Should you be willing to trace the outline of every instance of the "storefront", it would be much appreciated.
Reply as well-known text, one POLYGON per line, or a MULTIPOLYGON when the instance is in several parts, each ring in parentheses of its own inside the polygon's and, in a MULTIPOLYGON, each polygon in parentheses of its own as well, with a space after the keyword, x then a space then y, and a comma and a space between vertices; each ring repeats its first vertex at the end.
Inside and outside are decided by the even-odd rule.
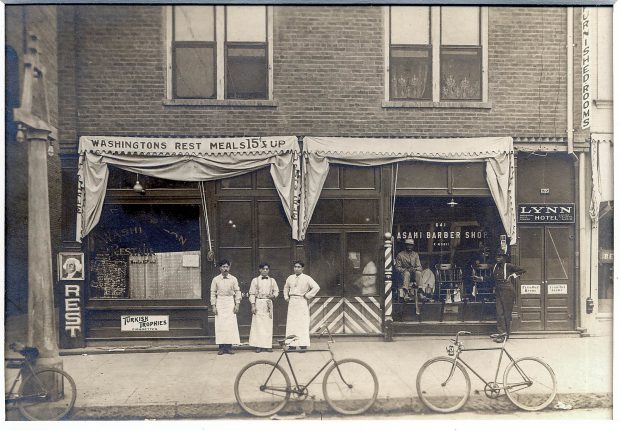
MULTIPOLYGON (((213 336, 212 320, 208 308, 210 281, 218 272, 215 262, 223 257, 233 261, 233 270, 246 294, 259 259, 281 262, 283 266, 274 265, 274 273, 286 274, 291 256, 286 254, 286 263, 280 257, 293 249, 293 240, 297 234, 299 171, 299 150, 297 138, 289 136, 252 138, 194 138, 81 137, 79 151, 76 238, 82 245, 81 250, 69 250, 59 253, 58 260, 60 278, 58 290, 63 297, 61 340, 64 347, 75 347, 89 343, 129 340, 210 340, 213 336), (259 235, 255 235, 258 223, 265 226, 259 235)), ((249 329, 249 306, 243 302, 241 325, 249 329)))
MULTIPOLYGON (((514 205, 515 179, 511 138, 445 139, 306 138, 304 142, 304 155, 302 169, 304 184, 300 225, 308 227, 309 236, 317 227, 317 221, 329 219, 325 208, 331 196, 332 171, 345 172, 354 170, 362 180, 350 181, 351 189, 341 191, 351 197, 365 189, 367 194, 371 190, 369 178, 374 178, 374 184, 380 184, 378 232, 391 232, 391 239, 385 242, 382 234, 377 236, 375 250, 346 249, 344 262, 355 262, 358 254, 362 257, 358 268, 363 268, 372 256, 380 256, 370 264, 379 268, 377 284, 384 294, 366 299, 381 301, 383 334, 389 324, 396 333, 449 333, 457 325, 461 327, 465 323, 481 331, 490 330, 493 325, 495 308, 493 295, 484 291, 485 286, 473 286, 471 275, 475 265, 488 264, 488 250, 495 250, 502 242, 506 245, 517 241, 514 205), (416 251, 435 277, 435 288, 429 291, 421 304, 404 298, 399 293, 403 281, 394 268, 393 260, 404 247, 404 240, 414 239, 416 251), (308 223, 314 204, 321 217, 314 215, 308 223)), ((357 223, 371 223, 374 207, 368 201, 357 208, 346 207, 344 213, 357 218, 357 223)), ((345 233, 359 235, 360 226, 339 226, 345 233)), ((334 221, 330 228, 337 229, 334 221)))
MULTIPOLYGON (((394 334, 446 334, 463 327, 481 334, 495 329, 495 305, 492 287, 474 282, 471 276, 489 269, 497 246, 510 247, 512 260, 529 271, 516 284, 515 331, 573 330, 575 325, 574 222, 575 213, 574 166, 569 157, 513 153, 512 138, 442 139, 304 138, 302 153, 295 137, 210 139, 82 138, 77 232, 84 253, 66 253, 58 258, 61 266, 71 257, 81 260, 83 278, 59 280, 64 297, 64 347, 127 340, 213 342, 213 319, 208 309, 210 279, 218 273, 216 260, 227 258, 244 294, 239 315, 241 338, 248 336, 251 316, 247 293, 260 262, 268 262, 281 291, 294 259, 305 260, 307 272, 321 285, 321 291, 310 303, 311 333, 327 323, 333 333, 375 336, 394 334), (416 252, 435 277, 434 288, 426 291, 419 302, 400 295, 402 282, 393 264, 406 239, 413 239, 416 252), (568 208, 571 218, 521 219, 518 212, 557 212, 568 208), (251 149, 254 142, 268 148, 251 149)), ((285 333, 287 304, 280 295, 274 306, 274 335, 285 333)))

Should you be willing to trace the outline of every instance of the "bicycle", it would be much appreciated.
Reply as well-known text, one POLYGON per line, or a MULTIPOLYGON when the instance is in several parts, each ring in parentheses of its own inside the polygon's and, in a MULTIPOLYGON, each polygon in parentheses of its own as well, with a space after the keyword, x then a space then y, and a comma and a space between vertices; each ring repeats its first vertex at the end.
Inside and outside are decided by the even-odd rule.
POLYGON ((375 372, 369 365, 358 359, 349 359, 337 360, 330 346, 334 341, 327 327, 321 334, 328 332, 327 349, 317 349, 312 352, 329 351, 331 357, 305 385, 299 383, 291 362, 288 349, 289 344, 299 338, 295 334, 277 341, 283 350, 277 362, 266 360, 260 360, 249 363, 237 375, 234 386, 235 397, 243 410, 252 415, 262 417, 274 415, 281 411, 293 395, 301 401, 309 396, 308 386, 325 370, 322 386, 323 395, 330 407, 339 413, 347 415, 363 414, 375 403, 378 392, 378 381, 375 372), (280 363, 285 357, 295 384, 292 385, 288 374, 280 363))
POLYGON ((58 420, 64 418, 72 409, 75 403, 77 394, 75 382, 69 374, 62 370, 54 368, 34 368, 40 351, 35 347, 27 347, 17 343, 11 343, 9 349, 23 356, 20 358, 5 358, 7 368, 19 370, 9 390, 5 395, 5 406, 16 405, 22 415, 29 420, 58 420), (21 382, 17 392, 13 392, 18 382, 21 382))
POLYGON ((505 348, 507 337, 500 347, 484 348, 465 348, 463 343, 459 341, 459 335, 471 335, 469 331, 459 331, 450 345, 446 347, 449 357, 437 357, 429 360, 420 368, 416 380, 416 387, 418 395, 423 404, 430 409, 437 412, 446 413, 457 411, 467 402, 470 394, 471 384, 467 368, 485 384, 484 393, 489 399, 497 399, 503 391, 510 401, 516 406, 527 411, 539 411, 548 406, 555 398, 557 391, 556 377, 551 367, 539 358, 529 357, 514 359, 505 348), (501 350, 493 381, 487 381, 466 362, 461 356, 462 352, 501 350), (498 379, 501 364, 504 353, 510 362, 505 370, 501 384, 498 379))

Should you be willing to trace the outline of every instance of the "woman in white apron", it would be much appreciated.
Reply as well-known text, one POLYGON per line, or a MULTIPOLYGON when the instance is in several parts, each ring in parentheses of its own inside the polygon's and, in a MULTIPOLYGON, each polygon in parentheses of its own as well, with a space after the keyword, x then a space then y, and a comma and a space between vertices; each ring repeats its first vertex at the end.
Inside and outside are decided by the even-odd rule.
POLYGON ((241 299, 241 294, 237 278, 229 274, 230 262, 225 259, 219 262, 220 275, 213 278, 211 285, 210 299, 215 317, 215 326, 216 342, 219 346, 218 356, 226 353, 233 354, 232 347, 233 344, 240 344, 240 340, 236 315, 239 310, 239 306, 241 299))
POLYGON ((273 304, 272 300, 276 298, 278 294, 278 287, 275 279, 268 276, 270 268, 269 264, 262 262, 259 266, 260 276, 253 279, 249 291, 249 298, 252 308, 252 321, 249 339, 250 346, 255 347, 257 353, 264 351, 272 352, 273 320, 273 304))
POLYGON ((289 348, 294 351, 298 345, 303 352, 310 344, 310 318, 309 307, 307 301, 315 296, 320 289, 319 285, 309 276, 303 273, 305 264, 301 261, 295 261, 293 266, 294 274, 288 277, 283 291, 284 297, 288 303, 288 307, 286 329, 286 336, 294 335, 300 338, 291 343, 289 348))

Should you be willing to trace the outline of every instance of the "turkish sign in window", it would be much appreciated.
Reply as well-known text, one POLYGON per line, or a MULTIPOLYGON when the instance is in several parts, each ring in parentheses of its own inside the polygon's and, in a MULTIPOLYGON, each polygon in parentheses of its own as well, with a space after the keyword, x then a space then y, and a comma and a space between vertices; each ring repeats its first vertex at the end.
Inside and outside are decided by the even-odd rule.
POLYGON ((148 331, 169 331, 169 315, 123 315, 121 318, 121 331, 137 331, 141 332, 148 331))

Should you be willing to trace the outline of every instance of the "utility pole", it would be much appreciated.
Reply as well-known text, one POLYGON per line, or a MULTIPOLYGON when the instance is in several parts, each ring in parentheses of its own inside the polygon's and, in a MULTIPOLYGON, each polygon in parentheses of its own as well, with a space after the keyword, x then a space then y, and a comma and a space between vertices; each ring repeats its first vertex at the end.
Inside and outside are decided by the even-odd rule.
POLYGON ((24 55, 24 73, 23 88, 20 107, 14 110, 14 118, 18 128, 17 143, 27 145, 28 159, 28 319, 27 344, 39 348, 38 366, 52 366, 62 368, 62 362, 58 353, 57 319, 55 315, 52 274, 51 244, 47 160, 55 130, 49 123, 49 109, 47 102, 44 74, 45 70, 39 65, 39 56, 38 37, 33 34, 28 34, 26 51, 24 55), (44 113, 38 115, 34 113, 33 104, 36 90, 44 94, 37 94, 46 106, 36 107, 36 111, 44 113), (39 118, 45 114, 48 118, 39 118))

